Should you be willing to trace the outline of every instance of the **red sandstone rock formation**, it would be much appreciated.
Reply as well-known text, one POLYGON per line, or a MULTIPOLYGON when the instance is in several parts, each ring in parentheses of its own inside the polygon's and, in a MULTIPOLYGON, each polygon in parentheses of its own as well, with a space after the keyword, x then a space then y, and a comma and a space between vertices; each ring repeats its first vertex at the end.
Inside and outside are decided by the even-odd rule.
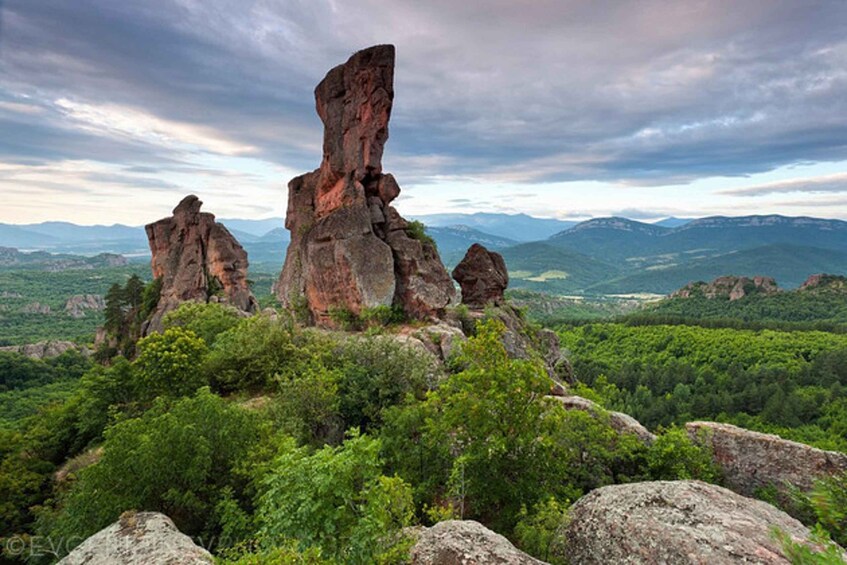
POLYGON ((500 254, 489 251, 483 246, 475 242, 468 250, 462 261, 453 269, 452 276, 460 285, 462 292, 462 303, 472 308, 483 308, 487 305, 501 305, 504 300, 504 292, 508 285, 508 272, 503 258, 500 254))
POLYGON ((162 322, 164 315, 186 301, 212 302, 217 301, 228 303, 246 312, 256 312, 258 305, 248 287, 247 278, 248 261, 246 252, 224 226, 216 222, 213 214, 200 212, 202 203, 195 195, 185 197, 174 210, 172 216, 145 226, 152 254, 152 270, 154 278, 162 278, 161 295, 157 306, 144 330, 145 335, 162 329, 162 322))
POLYGON ((329 313, 334 307, 358 314, 365 307, 398 305, 413 318, 437 317, 451 301, 454 294, 453 286, 433 244, 413 238, 408 230, 408 224, 390 204, 401 191, 392 175, 383 173, 381 161, 393 99, 394 46, 380 45, 356 53, 346 63, 331 70, 315 90, 317 111, 324 125, 323 159, 320 168, 290 181, 286 226, 291 231, 291 241, 275 293, 284 304, 295 306, 304 301, 316 323, 330 325, 329 313))

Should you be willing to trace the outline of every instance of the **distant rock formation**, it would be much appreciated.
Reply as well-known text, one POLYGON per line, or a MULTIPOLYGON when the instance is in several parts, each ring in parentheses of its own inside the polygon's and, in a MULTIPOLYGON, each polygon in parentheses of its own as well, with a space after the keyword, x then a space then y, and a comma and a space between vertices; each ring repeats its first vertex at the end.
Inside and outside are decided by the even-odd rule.
POLYGON ((99 312, 105 310, 105 301, 103 297, 98 295, 87 294, 85 295, 75 295, 70 297, 67 301, 64 309, 67 315, 77 319, 86 317, 86 312, 99 312))
POLYGON ((732 276, 717 277, 711 284, 700 281, 691 283, 671 294, 670 298, 689 298, 697 296, 702 296, 709 299, 726 299, 734 301, 753 294, 775 294, 779 292, 779 288, 775 280, 771 277, 757 276, 752 278, 732 276))
POLYGON ((518 550, 504 537, 488 529, 474 521, 449 520, 438 523, 430 528, 424 528, 411 552, 411 565, 456 565, 460 564, 475 565, 493 564, 514 565, 544 565, 544 563, 518 550))
POLYGON ((812 274, 799 288, 800 291, 819 291, 823 290, 834 291, 847 291, 847 277, 837 275, 823 274, 812 274))
POLYGON ((626 433, 634 435, 640 439, 644 443, 649 444, 653 442, 656 436, 644 427, 643 425, 630 415, 620 412, 607 411, 592 401, 579 396, 570 395, 568 396, 557 396, 551 397, 561 403, 566 410, 577 410, 584 411, 595 416, 602 414, 608 414, 610 426, 619 433, 626 433))
POLYGON ((604 565, 613 563, 734 565, 738 563, 791 564, 772 532, 777 527, 797 541, 807 541, 810 533, 801 523, 767 503, 743 497, 724 488, 697 481, 660 481, 615 485, 599 488, 578 500, 569 510, 570 522, 565 532, 565 550, 570 563, 585 565, 604 565))
POLYGON ((59 562, 59 565, 188 565, 205 565, 214 563, 214 559, 209 552, 198 546, 187 536, 178 531, 171 519, 161 514, 152 512, 125 512, 118 521, 90 537, 59 562))
POLYGON ((489 251, 483 246, 475 242, 468 250, 462 260, 453 270, 452 277, 459 283, 462 293, 462 303, 472 308, 483 308, 487 305, 501 305, 504 300, 504 292, 508 285, 509 280, 508 273, 504 259, 499 253, 489 251))
POLYGON ((88 355, 90 353, 88 349, 70 341, 45 341, 36 343, 16 346, 6 346, 0 347, 0 351, 16 353, 35 359, 44 359, 56 357, 70 350, 77 351, 84 355, 88 355))
POLYGON ((433 243, 415 232, 390 204, 399 194, 400 188, 392 175, 383 173, 381 162, 394 95, 393 82, 395 51, 392 45, 380 45, 355 53, 347 62, 332 69, 315 89, 317 111, 324 125, 323 158, 320 168, 292 180, 289 184, 286 226, 292 235, 284 266, 276 287, 278 298, 289 307, 307 306, 314 321, 321 325, 331 325, 330 310, 338 308, 358 314, 363 308, 397 305, 411 317, 423 319, 439 316, 454 297, 453 285, 433 243))
POLYGON ((246 253, 238 242, 222 224, 216 222, 213 214, 200 212, 202 203, 194 194, 184 198, 174 210, 172 216, 145 226, 152 255, 152 267, 153 277, 162 279, 160 299, 144 331, 144 335, 161 330, 163 317, 186 301, 210 302, 217 301, 228 303, 245 312, 257 312, 258 305, 249 288, 247 278, 248 261, 246 253))
POLYGON ((727 424, 711 422, 689 422, 685 427, 692 440, 710 450, 716 463, 722 471, 725 484, 734 491, 751 497, 758 488, 772 485, 783 491, 788 484, 806 491, 812 488, 814 481, 847 470, 847 454, 817 449, 807 445, 783 439, 775 435, 756 432, 727 424))
POLYGON ((21 309, 21 313, 28 314, 48 315, 51 314, 51 308, 49 305, 38 302, 34 302, 26 305, 21 309))

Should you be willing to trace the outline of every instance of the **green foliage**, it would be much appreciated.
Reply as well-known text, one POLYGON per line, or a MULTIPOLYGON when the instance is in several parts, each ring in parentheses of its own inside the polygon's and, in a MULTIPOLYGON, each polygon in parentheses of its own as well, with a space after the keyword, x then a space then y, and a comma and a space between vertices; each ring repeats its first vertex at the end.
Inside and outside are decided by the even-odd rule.
POLYGON ((358 329, 360 325, 360 319, 353 311, 346 307, 342 306, 331 306, 328 311, 329 317, 335 327, 345 331, 352 331, 358 329))
POLYGON ((720 475, 711 455, 704 449, 692 442, 683 428, 672 428, 659 435, 649 448, 646 455, 649 474, 652 480, 683 480, 696 479, 708 482, 718 482, 720 475))
POLYGON ((632 322, 645 323, 685 323, 698 325, 705 322, 724 327, 766 327, 786 329, 812 329, 837 330, 843 333, 847 328, 847 300, 843 291, 835 292, 797 290, 773 294, 752 294, 741 299, 731 301, 726 298, 709 299, 701 295, 688 298, 673 298, 664 300, 631 316, 632 322))
POLYGON ((235 308, 219 303, 209 303, 185 302, 175 310, 167 314, 164 319, 164 328, 181 327, 191 331, 199 337, 209 346, 213 346, 218 336, 236 326, 241 318, 235 308))
POLYGON ((369 337, 352 337, 342 341, 335 350, 330 362, 337 370, 340 401, 340 412, 346 427, 356 427, 366 429, 381 423, 383 410, 400 403, 409 395, 422 400, 426 392, 435 386, 441 371, 431 355, 398 342, 390 337, 369 337))
POLYGON ((122 283, 134 274, 149 273, 149 265, 138 264, 124 267, 108 267, 98 266, 94 269, 64 269, 58 272, 29 269, 22 267, 11 269, 0 267, 0 345, 19 345, 50 340, 67 340, 83 343, 91 343, 96 328, 103 325, 103 314, 89 310, 84 317, 74 318, 67 314, 64 307, 71 296, 88 294, 104 296, 113 282, 118 281, 122 283), (27 313, 26 308, 36 302, 49 307, 51 313, 27 313))
POLYGON ((177 397, 193 394, 198 388, 209 385, 208 379, 201 368, 208 351, 206 343, 192 331, 181 327, 175 327, 165 330, 164 334, 154 333, 138 342, 139 353, 135 364, 142 394, 146 397, 167 396, 177 397))
POLYGON ((619 324, 592 324, 560 330, 559 334, 564 348, 570 350, 575 372, 588 386, 594 386, 603 377, 620 391, 607 406, 631 415, 650 428, 673 425, 699 419, 728 421, 747 428, 774 433, 826 449, 847 449, 847 352, 847 336, 821 332, 793 332, 711 329, 688 326, 630 326, 619 324))
POLYGON ((500 321, 491 320, 478 325, 478 334, 465 343, 458 362, 465 369, 451 376, 428 395, 425 401, 386 411, 386 424, 382 431, 386 457, 394 470, 416 487, 416 499, 433 507, 440 507, 446 499, 460 517, 478 519, 508 533, 517 523, 521 507, 530 507, 551 497, 569 501, 587 490, 638 474, 638 461, 644 447, 633 436, 619 436, 605 420, 582 412, 567 412, 559 404, 544 398, 549 388, 549 380, 544 370, 533 362, 509 359, 500 340, 504 327, 500 321))
POLYGON ((286 378, 297 371, 312 357, 308 345, 310 334, 296 330, 291 320, 281 317, 276 319, 266 316, 254 316, 239 321, 237 325, 223 333, 218 335, 205 364, 204 371, 209 377, 215 389, 222 392, 230 392, 242 390, 260 390, 267 387, 273 380, 275 375, 284 375, 286 378))
POLYGON ((408 236, 423 243, 432 245, 434 247, 436 246, 436 242, 431 236, 426 233, 426 227, 421 221, 409 221, 406 230, 408 236))
POLYGON ((553 565, 567 565, 564 531, 568 524, 568 504, 561 504, 554 497, 536 504, 530 513, 524 506, 521 510, 518 523, 515 528, 515 538, 520 548, 531 555, 553 565))
POLYGON ((397 306, 391 306, 382 305, 369 308, 364 308, 359 316, 361 324, 364 328, 377 327, 385 327, 390 325, 401 324, 406 321, 406 316, 402 308, 397 306))
POLYGON ((260 536, 268 545, 292 539, 299 540, 301 549, 320 548, 323 553, 347 564, 395 563, 409 550, 409 542, 400 535, 400 530, 411 523, 413 512, 411 488, 400 479, 382 475, 378 440, 353 432, 341 447, 326 447, 313 453, 307 448, 298 448, 291 439, 284 444, 265 482, 266 490, 259 501, 258 514, 261 525, 260 536))
POLYGON ((796 541, 788 533, 778 530, 774 530, 773 535, 779 541, 786 556, 793 565, 844 565, 845 561, 842 548, 830 540, 826 532, 818 526, 812 530, 812 535, 808 542, 796 541))
POLYGON ((141 417, 121 421, 106 431, 102 459, 95 465, 83 469, 78 480, 63 498, 55 516, 45 516, 42 522, 43 533, 58 537, 83 539, 116 520, 127 509, 158 511, 170 516, 181 531, 189 535, 205 535, 207 540, 220 532, 222 525, 216 509, 225 498, 244 489, 234 471, 262 438, 261 426, 256 416, 226 402, 203 389, 196 396, 180 400, 170 406, 162 400, 141 417))

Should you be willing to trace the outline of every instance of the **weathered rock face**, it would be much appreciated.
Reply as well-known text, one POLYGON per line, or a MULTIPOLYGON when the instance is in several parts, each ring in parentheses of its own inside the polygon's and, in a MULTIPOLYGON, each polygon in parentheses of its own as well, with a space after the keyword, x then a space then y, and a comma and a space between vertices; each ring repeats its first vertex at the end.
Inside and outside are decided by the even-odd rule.
POLYGON ((786 440, 774 435, 751 431, 731 425, 712 422, 692 422, 685 425, 690 438, 710 450, 716 463, 723 473, 725 484, 732 490, 751 497, 757 488, 773 485, 779 489, 784 488, 787 483, 803 490, 811 489, 815 480, 836 474, 847 470, 847 455, 837 452, 820 450, 804 444, 786 440))
POLYGON ((103 296, 87 294, 85 295, 74 295, 67 300, 65 307, 65 312, 70 316, 77 319, 85 317, 87 311, 94 312, 99 312, 105 309, 105 301, 103 296))
POLYGON ((411 552, 412 565, 545 565, 542 561, 533 558, 517 549, 504 537, 489 530, 476 521, 442 521, 432 527, 423 530, 411 552))
POLYGON ((346 63, 331 70, 315 90, 317 111, 324 125, 323 160, 319 169, 290 181, 286 226, 292 235, 276 292, 282 303, 296 307, 305 301, 314 321, 322 325, 331 325, 329 310, 339 307, 357 314, 365 307, 399 305, 411 316, 419 319, 437 317, 454 298, 453 286, 433 244, 412 237, 408 224, 390 204, 399 194, 400 188, 392 175, 383 173, 381 161, 393 100, 394 46, 380 45, 356 53, 346 63))
POLYGON ((790 564, 779 543, 772 535, 772 528, 779 528, 797 541, 808 540, 809 532, 801 523, 769 504, 740 496, 724 488, 696 481, 660 481, 608 486, 594 490, 576 502, 570 509, 570 522, 566 530, 566 551, 569 562, 584 565, 617 563, 642 564, 666 563, 671 564, 733 565, 739 563, 790 564))
POLYGON ((586 412, 596 416, 603 414, 608 414, 610 426, 619 433, 626 433, 634 435, 639 438, 642 442, 649 444, 655 440, 655 435, 650 432, 643 425, 630 415, 619 412, 607 411, 592 401, 582 397, 573 395, 564 396, 554 395, 550 397, 561 403, 566 410, 578 410, 586 412))
POLYGON ((671 298, 688 298, 696 296, 703 296, 709 299, 723 298, 732 301, 740 299, 753 294, 774 294, 780 291, 774 278, 758 276, 752 278, 731 276, 725 276, 715 279, 712 283, 698 282, 692 282, 671 294, 671 298))
POLYGON ((89 538, 58 563, 62 565, 112 565, 116 564, 129 565, 183 565, 210 564, 214 562, 211 554, 193 543, 189 537, 179 532, 169 517, 151 512, 136 513, 128 512, 121 516, 120 520, 89 538))
POLYGON ((248 260, 246 252, 224 226, 216 222, 213 214, 200 212, 202 203, 196 196, 191 195, 183 199, 173 212, 173 216, 147 225, 146 230, 152 254, 152 269, 154 278, 162 278, 162 287, 159 302, 143 334, 161 330, 164 315, 186 301, 210 302, 219 301, 233 305, 243 311, 252 313, 257 310, 257 303, 249 289, 247 279, 248 260))
POLYGON ((504 292, 508 285, 509 279, 504 259, 500 254, 489 251, 482 245, 475 243, 468 250, 462 261, 453 269, 452 276, 459 284, 462 292, 462 303, 472 308, 483 308, 488 304, 501 305, 504 300, 504 292))

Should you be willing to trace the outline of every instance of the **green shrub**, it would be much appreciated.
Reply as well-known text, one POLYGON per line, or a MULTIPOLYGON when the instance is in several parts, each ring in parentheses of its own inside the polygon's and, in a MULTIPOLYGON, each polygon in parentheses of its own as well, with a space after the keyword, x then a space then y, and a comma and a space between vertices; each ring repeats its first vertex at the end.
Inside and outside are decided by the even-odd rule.
POLYGON ((82 470, 78 480, 62 499, 55 521, 45 520, 46 534, 67 539, 73 537, 81 541, 116 520, 125 510, 158 511, 170 516, 181 531, 189 535, 204 535, 208 540, 220 533, 222 525, 216 510, 224 499, 243 489, 235 469, 251 452, 263 436, 257 415, 232 405, 203 388, 196 396, 179 400, 171 406, 161 399, 143 416, 119 422, 106 431, 102 459, 96 464, 82 470))
POLYGON ((553 565, 567 565, 564 531, 568 524, 568 503, 563 504, 558 502, 554 497, 547 500, 540 502, 533 507, 532 512, 528 512, 525 506, 521 509, 518 522, 515 528, 515 538, 519 547, 531 555, 553 565))
POLYGON ((275 375, 282 375, 285 379, 296 373, 313 354, 308 345, 308 334, 297 331, 290 319, 282 318, 274 319, 267 316, 253 316, 240 320, 236 326, 219 335, 209 354, 204 369, 215 390, 225 393, 246 390, 254 391, 266 389, 273 381, 275 375))
POLYGON ((350 564, 396 563, 408 552, 411 543, 401 535, 401 529, 411 524, 413 512, 411 488, 400 479, 382 475, 379 440, 352 433, 341 447, 326 447, 313 453, 307 448, 297 448, 293 440, 288 441, 275 461, 265 482, 266 489, 259 502, 260 539, 271 547, 293 539, 299 541, 299 549, 320 548, 322 554, 350 564))
POLYGON ((647 461, 648 471, 652 480, 680 480, 697 479, 708 482, 717 483, 720 478, 720 473, 710 454, 704 449, 692 442, 684 429, 675 427, 669 429, 658 435, 647 451, 647 461))
POLYGON ((426 227, 421 221, 409 221, 406 230, 408 236, 423 243, 432 245, 434 247, 437 245, 434 239, 426 233, 426 227))
POLYGON ((201 367, 208 352, 205 342, 192 331, 179 327, 166 329, 162 334, 154 333, 138 342, 139 355, 134 363, 137 377, 141 387, 140 394, 142 398, 154 398, 158 396, 168 396, 175 397, 193 394, 198 388, 210 384, 201 367))
POLYGON ((164 319, 164 328, 181 327, 191 331, 204 340, 209 347, 213 346, 218 335, 236 326, 241 318, 234 307, 218 303, 211 303, 185 302, 175 310, 167 314, 164 319))

